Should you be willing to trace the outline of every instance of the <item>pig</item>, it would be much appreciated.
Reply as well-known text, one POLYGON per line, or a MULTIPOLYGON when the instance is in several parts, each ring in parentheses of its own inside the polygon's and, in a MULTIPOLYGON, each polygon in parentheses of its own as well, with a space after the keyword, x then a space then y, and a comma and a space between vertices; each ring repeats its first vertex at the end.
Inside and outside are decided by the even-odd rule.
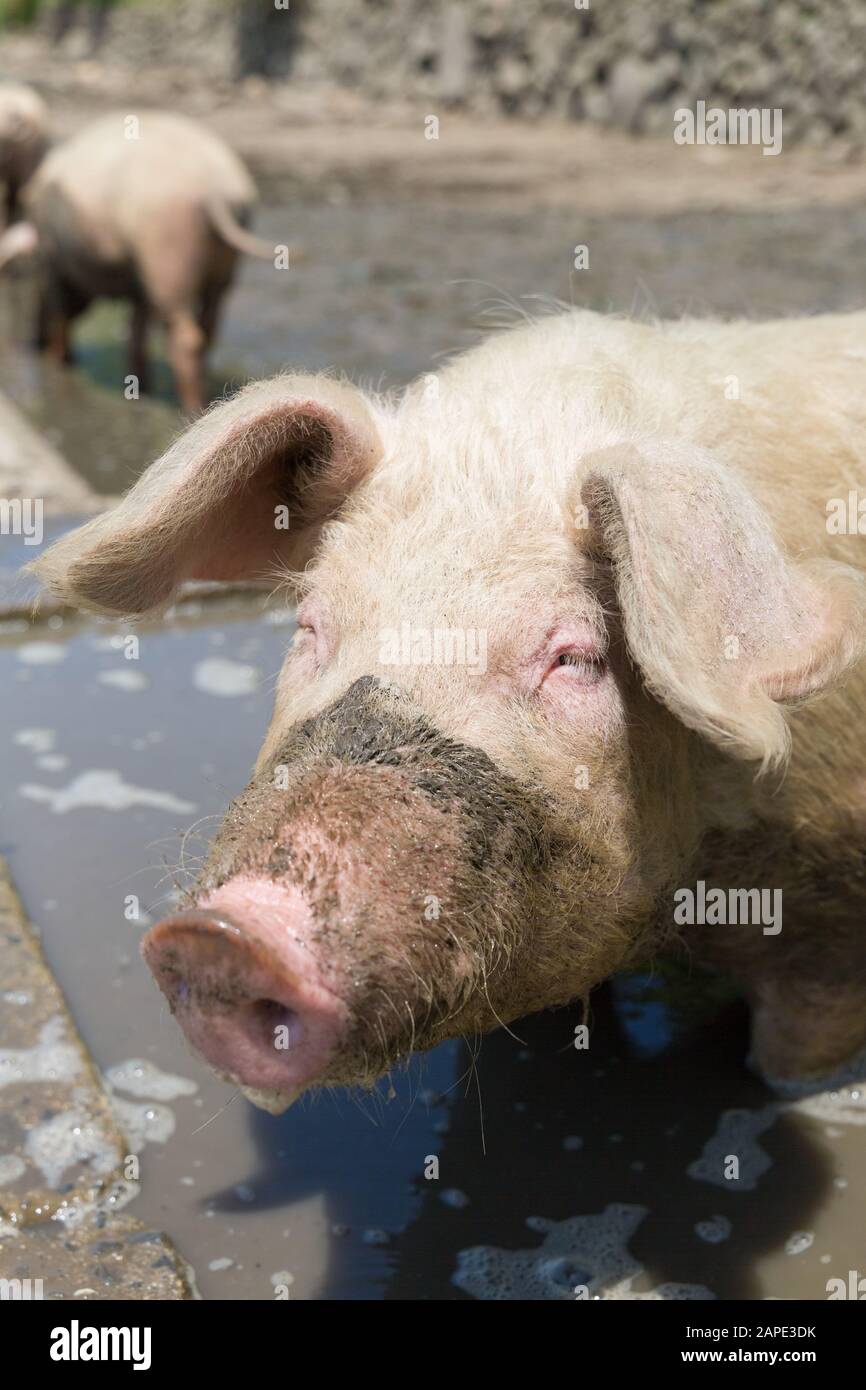
POLYGON ((205 360, 216 331, 222 300, 232 281, 240 252, 273 259, 276 250, 244 229, 257 200, 254 183, 240 160, 218 137, 191 119, 160 111, 146 111, 134 116, 115 114, 100 119, 56 147, 44 159, 22 194, 28 220, 10 227, 0 243, 0 265, 23 251, 36 251, 42 284, 36 342, 62 363, 71 360, 70 330, 73 320, 99 296, 131 300, 129 372, 147 389, 146 340, 149 321, 155 316, 166 328, 169 356, 181 405, 190 414, 200 412, 206 403, 205 360))
POLYGON ((4 82, 0 84, 0 182, 5 187, 4 208, 7 224, 17 221, 20 210, 19 204, 20 192, 42 159, 48 147, 49 117, 46 105, 36 92, 23 84, 4 82))
POLYGON ((535 1011, 585 1000, 611 974, 678 951, 736 979, 752 1006, 752 1063, 771 1079, 825 1076, 866 1043, 866 777, 860 745, 866 712, 866 582, 862 533, 830 524, 834 506, 864 484, 866 311, 771 322, 633 321, 576 310, 509 328, 394 396, 374 396, 333 375, 284 374, 249 386, 196 421, 111 511, 58 541, 35 565, 59 599, 111 617, 159 613, 187 580, 269 581, 297 603, 297 630, 278 681, 273 718, 248 786, 230 806, 195 887, 143 940, 144 957, 193 1049, 265 1107, 277 1112, 308 1088, 371 1084, 414 1051, 496 1028, 535 1011), (785 907, 768 920, 682 922, 682 893, 769 890, 785 907))

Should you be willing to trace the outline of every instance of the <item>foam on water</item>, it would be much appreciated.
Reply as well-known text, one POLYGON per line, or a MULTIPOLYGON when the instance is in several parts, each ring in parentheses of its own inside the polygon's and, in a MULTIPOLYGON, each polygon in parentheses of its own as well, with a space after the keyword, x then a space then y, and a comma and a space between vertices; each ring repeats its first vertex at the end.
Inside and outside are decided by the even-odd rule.
POLYGON ((119 1125, 129 1145, 131 1154, 139 1154, 148 1143, 166 1143, 175 1132, 176 1124, 174 1113, 168 1106, 150 1101, 130 1101, 112 1094, 110 1100, 119 1125))
POLYGON ((144 674, 135 670, 116 669, 99 672, 96 677, 99 683, 128 692, 137 692, 148 688, 149 682, 144 674))
POLYGON ((56 730, 41 728, 28 728, 17 731, 12 739, 16 745, 29 748, 35 753, 42 754, 49 753, 54 747, 56 736, 56 730))
POLYGON ((694 1229, 699 1238, 710 1244, 717 1244, 729 1239, 732 1229, 732 1224, 726 1216, 716 1214, 712 1218, 697 1223, 694 1229))
POLYGON ((63 1175, 71 1165, 84 1163, 95 1176, 102 1176, 112 1171, 116 1163, 116 1153, 112 1144, 97 1125, 88 1120, 83 1111, 71 1110, 55 1115, 29 1131, 25 1143, 25 1151, 42 1173, 48 1185, 56 1190, 61 1184, 63 1175))
POLYGON ((38 1044, 29 1049, 0 1049, 0 1086, 47 1081, 73 1081, 83 1070, 83 1059, 77 1047, 67 1041, 64 1020, 61 1016, 55 1016, 44 1024, 40 1031, 38 1044))
POLYGON ((785 1253, 790 1256, 795 1256, 803 1253, 807 1250, 811 1248, 814 1243, 815 1237, 813 1232, 796 1232, 787 1239, 785 1246, 785 1253))
POLYGON ((129 809, 136 806, 146 806, 182 814, 189 814, 197 809, 196 805, 165 792, 137 787, 125 781, 121 774, 114 770, 92 770, 79 775, 66 788, 50 788, 35 784, 24 784, 19 788, 20 794, 32 800, 47 803, 54 814, 64 814, 70 811, 85 808, 96 808, 116 811, 129 809))
POLYGON ((0 1188, 13 1183, 26 1172, 26 1165, 19 1155, 13 1154, 1 1154, 0 1159, 0 1188))
POLYGON ((64 660, 67 654, 66 648, 63 644, 44 641, 33 641, 22 644, 17 650, 17 657, 20 662, 30 665, 47 665, 56 664, 64 660))
POLYGON ((198 662, 193 671, 193 683, 196 688, 208 694, 223 697, 236 697, 254 694, 258 688, 259 674, 256 668, 230 659, 213 657, 198 662))
POLYGON ((177 1075, 162 1071, 147 1060, 130 1059, 110 1067, 104 1074, 104 1080, 112 1106, 132 1152, 137 1154, 149 1143, 166 1143, 176 1130, 175 1114, 168 1105, 159 1103, 195 1094, 198 1089, 197 1083, 177 1075), (116 1094, 119 1089, 137 1097, 134 1102, 116 1094))
POLYGON ((715 1132, 705 1145, 701 1157, 688 1164, 687 1173, 691 1178, 716 1185, 726 1190, 737 1191, 755 1190, 762 1175, 772 1166, 772 1161, 757 1141, 757 1137, 772 1126, 777 1116, 778 1105, 771 1103, 757 1110, 733 1109, 722 1112, 715 1132), (738 1160, 738 1173, 736 1177, 726 1176, 732 1156, 738 1160))
POLYGON ((482 1300, 581 1301, 585 1299, 642 1301, 714 1299, 714 1295, 705 1286, 667 1283, 645 1292, 637 1292, 631 1286, 644 1269, 627 1248, 629 1241, 648 1212, 646 1207, 620 1203, 608 1205, 601 1213, 577 1216, 560 1222, 534 1217, 528 1218, 526 1225, 545 1236, 541 1245, 534 1249, 512 1251, 490 1246, 476 1246, 460 1252, 453 1282, 466 1292, 482 1300))
POLYGON ((110 1088, 122 1090, 134 1096, 163 1101, 168 1101, 198 1092, 197 1082, 160 1070, 149 1061, 138 1059, 131 1059, 111 1066, 104 1075, 110 1088))

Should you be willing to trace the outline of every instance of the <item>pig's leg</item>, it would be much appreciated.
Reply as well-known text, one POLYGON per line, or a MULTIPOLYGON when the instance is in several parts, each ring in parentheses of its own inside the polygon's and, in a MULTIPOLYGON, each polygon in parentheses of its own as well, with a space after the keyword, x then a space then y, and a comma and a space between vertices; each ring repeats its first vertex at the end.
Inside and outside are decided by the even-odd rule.
POLYGON ((205 362, 206 336, 195 314, 187 309, 172 311, 167 317, 168 350, 179 399, 184 410, 191 414, 197 414, 204 410, 206 402, 205 383, 205 362))
POLYGON ((7 226, 11 226, 18 218, 19 214, 19 208, 18 204, 19 192, 18 183, 14 178, 10 178, 6 184, 4 201, 5 205, 5 222, 7 226))
POLYGON ((221 307, 226 286, 222 284, 215 284, 207 287, 203 294, 199 317, 199 322, 205 337, 205 352, 209 351, 213 343, 219 324, 221 307))
POLYGON ((858 1052, 866 1043, 866 985, 840 986, 785 979, 763 980, 750 990, 752 1006, 752 1061, 767 1080, 791 1080, 821 1076, 833 1072, 858 1052))
POLYGON ((133 300, 130 323, 129 362, 129 371, 137 380, 139 389, 142 393, 148 390, 147 334, 150 316, 149 307, 144 298, 133 300))
POLYGON ((36 343, 38 349, 61 365, 68 365, 73 361, 71 338, 72 321, 88 306, 86 300, 57 280, 51 278, 43 285, 39 296, 36 343))
POLYGON ((199 209, 184 205, 163 207, 151 226, 143 228, 136 254, 138 274, 144 297, 165 324, 169 356, 178 397, 184 410, 190 414, 199 414, 206 406, 205 371, 206 333, 200 322, 202 287, 207 281, 207 249, 211 233, 199 209))

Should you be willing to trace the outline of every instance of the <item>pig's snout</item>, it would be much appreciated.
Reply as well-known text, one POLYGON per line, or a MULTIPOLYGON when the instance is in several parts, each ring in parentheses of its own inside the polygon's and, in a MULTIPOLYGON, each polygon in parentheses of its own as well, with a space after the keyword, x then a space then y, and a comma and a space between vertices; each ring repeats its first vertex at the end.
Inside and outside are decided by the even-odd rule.
POLYGON ((286 1103, 325 1072, 347 1028, 347 1009, 321 982, 312 952, 304 944, 310 913, 297 891, 266 882, 236 881, 203 898, 198 906, 163 920, 150 930, 142 944, 143 956, 191 1045, 220 1073, 247 1088, 284 1094, 286 1103))
POLYGON ((459 1032, 484 1030, 542 994, 530 973, 514 969, 531 922, 530 897, 547 852, 544 813, 535 795, 493 764, 481 750, 447 739, 404 697, 364 677, 319 715, 291 729, 231 807, 213 844, 193 907, 155 926, 144 941, 144 956, 194 1049, 268 1108, 285 1108, 296 1093, 309 1087, 372 1085, 390 1066, 459 1032))

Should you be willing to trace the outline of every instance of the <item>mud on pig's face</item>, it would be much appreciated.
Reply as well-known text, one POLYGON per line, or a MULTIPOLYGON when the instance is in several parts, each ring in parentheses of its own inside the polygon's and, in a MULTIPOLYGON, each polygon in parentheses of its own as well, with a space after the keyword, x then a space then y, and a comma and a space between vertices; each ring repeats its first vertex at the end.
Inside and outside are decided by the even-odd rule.
MULTIPOLYGON (((189 1038, 217 1069, 257 1091, 284 1093, 312 1085, 371 1082, 412 1050, 493 1027, 531 1010, 567 1001, 604 977, 624 945, 624 935, 601 905, 621 871, 615 841, 619 827, 593 825, 583 781, 603 787, 618 760, 612 735, 603 769, 604 726, 588 730, 579 707, 614 701, 614 679, 589 652, 586 623, 578 652, 576 623, 550 633, 550 615, 536 609, 530 625, 537 650, 525 650, 525 622, 513 632, 483 621, 490 667, 387 664, 385 647, 397 628, 381 622, 383 602, 337 603, 339 563, 329 564, 327 541, 299 613, 304 623, 282 673, 274 721, 250 786, 228 811, 188 910, 155 928, 145 944, 146 957, 189 1038), (342 612, 342 631, 335 634, 333 612, 342 612)), ((412 623, 415 637, 431 628, 412 623)), ((564 612, 574 614, 577 594, 564 612)))

